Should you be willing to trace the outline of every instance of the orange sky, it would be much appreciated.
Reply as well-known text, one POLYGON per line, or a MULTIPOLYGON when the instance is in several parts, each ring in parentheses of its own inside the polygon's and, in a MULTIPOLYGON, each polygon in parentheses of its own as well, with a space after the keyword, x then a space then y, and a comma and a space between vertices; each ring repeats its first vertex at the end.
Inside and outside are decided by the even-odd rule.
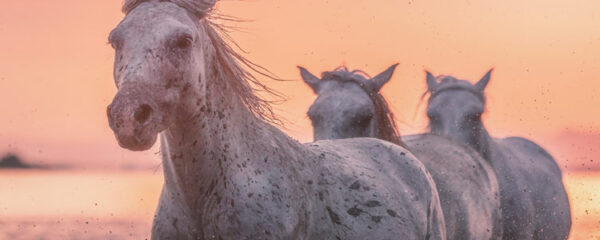
MULTIPOLYGON (((272 0, 222 1, 217 9, 225 14, 252 21, 234 24, 244 30, 233 34, 238 43, 249 52, 248 57, 285 79, 300 79, 295 65, 303 65, 316 74, 345 63, 350 69, 359 68, 373 75, 396 62, 401 62, 392 81, 383 89, 405 133, 424 131, 425 124, 422 107, 416 120, 412 117, 417 108, 420 94, 425 90, 423 69, 429 69, 435 74, 454 74, 458 77, 473 80, 479 79, 491 66, 496 68, 487 92, 489 97, 486 125, 494 133, 520 135, 536 138, 572 131, 587 133, 600 133, 600 30, 600 2, 593 0, 570 1, 546 0, 469 1, 327 0, 282 1, 272 0)), ((153 151, 133 153, 119 149, 107 123, 105 108, 116 91, 112 78, 113 51, 107 43, 107 34, 124 16, 119 12, 121 0, 88 0, 20 1, 0 0, 0 153, 8 150, 17 151, 32 159, 45 162, 76 162, 91 165, 134 165, 154 166, 159 162, 153 151)), ((314 99, 313 93, 300 81, 267 83, 287 95, 289 101, 276 107, 288 122, 286 131, 301 141, 311 141, 312 131, 305 112, 314 99)))

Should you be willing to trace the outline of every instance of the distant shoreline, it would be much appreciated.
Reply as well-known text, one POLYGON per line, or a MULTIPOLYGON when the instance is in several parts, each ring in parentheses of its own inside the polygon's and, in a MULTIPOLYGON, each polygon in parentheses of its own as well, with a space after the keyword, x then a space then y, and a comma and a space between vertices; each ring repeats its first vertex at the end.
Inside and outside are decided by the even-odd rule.
POLYGON ((16 155, 11 153, 7 153, 4 157, 0 158, 0 170, 55 170, 68 169, 68 166, 52 166, 32 164, 26 162, 16 155))

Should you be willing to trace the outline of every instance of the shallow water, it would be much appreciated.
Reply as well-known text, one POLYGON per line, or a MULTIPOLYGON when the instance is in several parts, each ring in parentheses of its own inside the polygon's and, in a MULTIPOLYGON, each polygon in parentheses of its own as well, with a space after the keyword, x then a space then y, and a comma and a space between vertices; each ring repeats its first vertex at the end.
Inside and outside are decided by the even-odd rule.
MULTIPOLYGON (((162 183, 162 172, 95 172, 73 171, 36 171, 0 171, 0 239, 28 240, 109 239, 115 240, 128 239, 142 239, 149 238, 151 223, 162 183)), ((564 179, 570 195, 574 221, 570 240, 600 239, 600 173, 572 173, 566 173, 564 179)))
POLYGON ((162 183, 162 175, 158 172, 85 172, 63 171, 0 171, 0 239, 42 239, 46 240, 87 239, 143 239, 148 238, 154 211, 162 183))

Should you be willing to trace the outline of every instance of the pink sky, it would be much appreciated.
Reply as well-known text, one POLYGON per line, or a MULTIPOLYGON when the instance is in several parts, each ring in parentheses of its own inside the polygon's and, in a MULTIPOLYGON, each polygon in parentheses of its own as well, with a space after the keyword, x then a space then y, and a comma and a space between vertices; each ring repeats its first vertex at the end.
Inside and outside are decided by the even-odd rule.
MULTIPOLYGON (((344 63, 351 69, 361 69, 373 75, 396 62, 401 63, 391 82, 383 89, 405 133, 424 132, 425 120, 422 107, 413 121, 420 95, 425 89, 423 69, 429 69, 435 74, 449 74, 475 81, 491 67, 496 68, 487 92, 489 99, 485 123, 493 133, 525 136, 543 140, 565 132, 591 134, 600 133, 600 2, 591 0, 581 1, 515 1, 466 1, 328 0, 285 1, 268 0, 224 1, 217 5, 221 13, 252 21, 234 24, 244 29, 234 34, 234 39, 249 52, 248 57, 285 79, 300 80, 295 65, 302 65, 315 73, 332 69, 344 63)), ((113 51, 107 43, 107 34, 124 16, 119 12, 121 0, 94 0, 16 1, 0 0, 0 111, 0 151, 16 151, 31 159, 48 163, 64 162, 77 163, 82 166, 116 166, 131 165, 156 166, 159 162, 154 150, 143 153, 132 153, 119 148, 107 124, 105 109, 116 91, 112 78, 113 51)), ((305 113, 314 98, 313 93, 300 81, 267 83, 287 95, 289 101, 276 107, 288 123, 285 132, 302 141, 311 141, 312 131, 305 113)))

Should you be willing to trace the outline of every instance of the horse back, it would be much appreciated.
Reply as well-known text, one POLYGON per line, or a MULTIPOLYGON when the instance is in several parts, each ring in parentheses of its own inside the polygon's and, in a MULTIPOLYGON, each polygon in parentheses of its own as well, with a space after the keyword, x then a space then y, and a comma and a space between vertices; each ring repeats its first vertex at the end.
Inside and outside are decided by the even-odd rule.
POLYGON ((370 138, 347 139, 318 141, 308 145, 321 159, 314 191, 317 199, 312 211, 317 214, 315 218, 319 220, 313 227, 314 239, 396 239, 401 236, 405 239, 445 239, 445 227, 436 187, 428 171, 412 154, 402 147, 381 140, 370 138), (335 228, 335 236, 323 235, 335 228))
POLYGON ((533 163, 531 166, 536 168, 547 173, 547 174, 554 175, 558 177, 562 177, 561 171, 558 165, 552 156, 543 148, 531 140, 520 137, 509 137, 501 140, 502 144, 512 149, 514 154, 517 154, 522 161, 529 161, 533 163))

